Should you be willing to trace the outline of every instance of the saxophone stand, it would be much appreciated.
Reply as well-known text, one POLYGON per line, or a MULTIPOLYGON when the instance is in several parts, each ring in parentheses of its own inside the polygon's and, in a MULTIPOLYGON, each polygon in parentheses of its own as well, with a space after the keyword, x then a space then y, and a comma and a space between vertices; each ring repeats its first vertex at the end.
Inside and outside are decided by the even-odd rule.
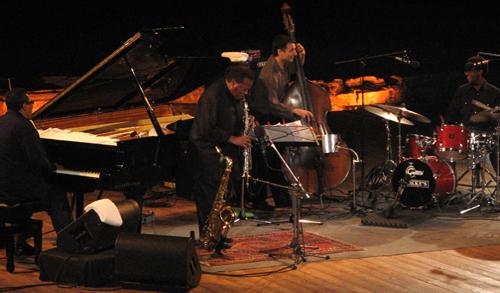
POLYGON ((249 187, 249 184, 252 177, 251 176, 249 171, 244 168, 243 173, 241 177, 242 178, 241 182, 240 203, 240 211, 238 214, 238 221, 243 220, 249 220, 249 219, 254 217, 253 213, 249 212, 248 213, 246 212, 245 201, 245 195, 246 191, 249 187))
MULTIPOLYGON (((331 257, 315 254, 305 254, 305 248, 318 249, 317 247, 308 247, 303 244, 304 239, 302 223, 309 223, 322 224, 322 222, 303 220, 301 218, 301 200, 304 196, 310 199, 310 195, 306 191, 281 154, 271 139, 265 134, 264 138, 269 145, 276 153, 285 167, 293 182, 290 187, 272 184, 279 187, 285 187, 288 189, 293 190, 291 199, 292 203, 292 213, 289 220, 279 221, 283 223, 291 222, 293 229, 293 236, 290 244, 285 246, 263 251, 272 257, 277 256, 290 255, 290 253, 273 253, 285 249, 292 249, 291 255, 293 255, 295 264, 298 264, 306 261, 306 256, 312 256, 327 259, 331 257)), ((279 222, 269 222, 271 224, 279 222)), ((258 180, 261 182, 264 180, 258 180)))

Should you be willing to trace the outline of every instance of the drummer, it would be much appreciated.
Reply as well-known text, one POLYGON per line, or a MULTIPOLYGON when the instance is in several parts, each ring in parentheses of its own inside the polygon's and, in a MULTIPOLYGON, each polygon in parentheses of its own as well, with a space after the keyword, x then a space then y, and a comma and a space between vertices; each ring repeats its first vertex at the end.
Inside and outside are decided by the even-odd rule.
MULTIPOLYGON (((492 132, 497 122, 500 118, 500 113, 494 109, 500 105, 500 89, 487 81, 485 77, 488 72, 488 63, 486 59, 481 56, 473 56, 468 59, 464 67, 464 73, 468 82, 462 85, 456 90, 455 95, 450 104, 445 115, 445 122, 448 124, 458 124, 462 123, 466 126, 480 131, 492 132), (480 101, 483 105, 483 109, 472 104, 473 100, 480 101), (491 110, 484 110, 487 108, 494 108, 491 110)), ((494 167, 496 167, 496 156, 490 155, 494 167)))
POLYGON ((485 58, 481 56, 473 56, 468 59, 464 67, 464 73, 467 79, 467 83, 463 84, 456 90, 455 95, 449 106, 445 115, 445 121, 449 124, 457 124, 462 123, 468 126, 472 126, 479 129, 488 131, 494 127, 495 121, 500 118, 500 113, 493 111, 487 111, 471 104, 472 100, 476 100, 484 104, 489 107, 494 108, 500 105, 500 89, 487 81, 485 77, 488 72, 488 64, 485 58), (474 115, 481 112, 481 115, 474 115))

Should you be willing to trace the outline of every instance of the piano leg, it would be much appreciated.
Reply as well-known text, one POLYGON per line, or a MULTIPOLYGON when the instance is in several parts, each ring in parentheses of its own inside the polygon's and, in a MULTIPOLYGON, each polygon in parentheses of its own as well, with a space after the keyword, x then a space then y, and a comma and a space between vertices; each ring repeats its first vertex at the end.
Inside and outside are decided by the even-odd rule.
POLYGON ((128 199, 132 199, 136 201, 139 204, 141 212, 141 216, 140 223, 138 226, 138 233, 141 233, 142 224, 143 204, 144 200, 144 196, 147 190, 148 189, 142 186, 136 186, 138 187, 134 187, 127 189, 124 193, 125 197, 128 199))
POLYGON ((73 196, 74 196, 75 203, 75 207, 76 219, 80 217, 83 213, 84 197, 84 193, 82 192, 74 192, 73 196))

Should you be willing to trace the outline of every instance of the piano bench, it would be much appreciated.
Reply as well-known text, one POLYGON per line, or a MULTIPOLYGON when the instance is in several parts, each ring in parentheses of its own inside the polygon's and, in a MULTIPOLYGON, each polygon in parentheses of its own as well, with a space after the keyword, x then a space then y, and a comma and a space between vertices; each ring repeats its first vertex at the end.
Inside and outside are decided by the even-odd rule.
POLYGON ((35 262, 38 262, 38 257, 42 249, 42 231, 43 221, 34 219, 31 218, 33 212, 36 211, 36 203, 32 202, 12 205, 5 204, 0 202, 0 248, 5 247, 7 261, 6 268, 8 272, 14 272, 15 234, 25 233, 34 237, 35 253, 35 262))

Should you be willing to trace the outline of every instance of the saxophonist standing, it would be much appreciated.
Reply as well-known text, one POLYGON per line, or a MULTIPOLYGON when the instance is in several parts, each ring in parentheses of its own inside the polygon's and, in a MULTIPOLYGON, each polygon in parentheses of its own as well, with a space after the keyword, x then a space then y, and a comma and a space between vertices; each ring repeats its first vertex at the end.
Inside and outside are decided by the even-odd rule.
POLYGON ((223 155, 230 157, 233 162, 233 171, 231 175, 232 184, 236 189, 239 185, 237 181, 241 180, 240 173, 240 156, 241 148, 251 148, 251 138, 243 133, 245 127, 243 119, 243 98, 247 95, 253 84, 255 74, 247 64, 237 63, 229 66, 224 76, 210 85, 205 91, 199 100, 193 125, 190 134, 190 140, 197 157, 195 169, 193 193, 195 197, 200 235, 210 213, 225 167, 216 151, 215 146, 221 147, 223 155))

